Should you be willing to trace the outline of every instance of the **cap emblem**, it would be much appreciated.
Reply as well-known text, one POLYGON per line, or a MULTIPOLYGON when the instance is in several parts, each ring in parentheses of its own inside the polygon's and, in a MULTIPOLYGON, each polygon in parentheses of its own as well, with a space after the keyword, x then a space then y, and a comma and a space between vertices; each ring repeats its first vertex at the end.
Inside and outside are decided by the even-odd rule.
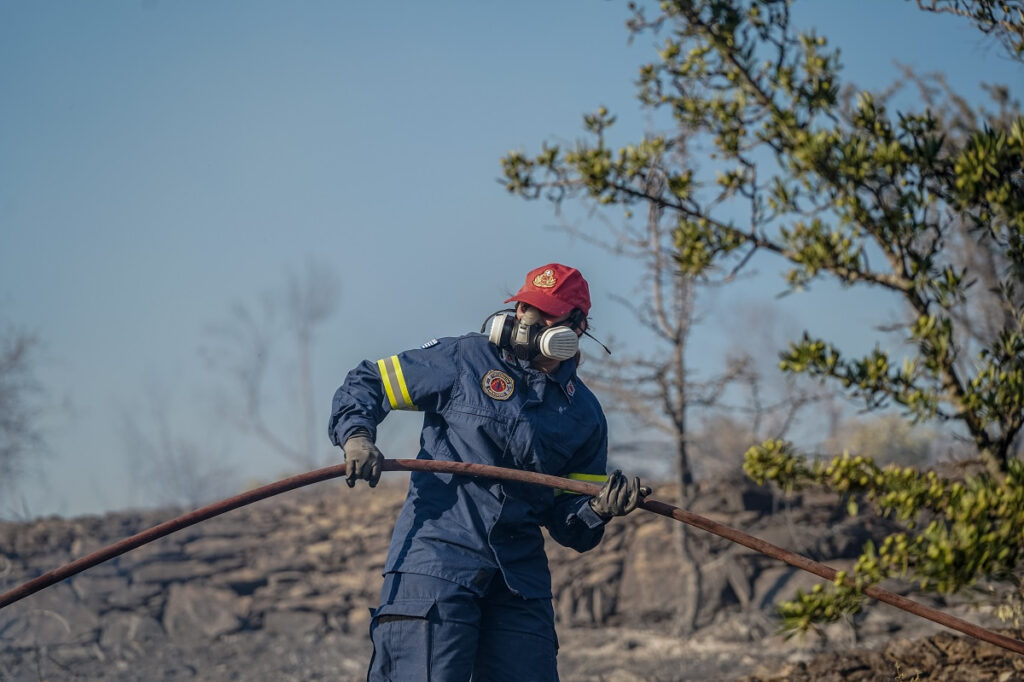
POLYGON ((542 288, 551 288, 555 286, 556 282, 553 271, 551 269, 547 269, 535 277, 533 281, 534 286, 542 288))
POLYGON ((485 393, 492 398, 498 400, 506 400, 512 395, 514 388, 514 380, 507 374, 499 370, 490 370, 484 376, 481 383, 485 393))

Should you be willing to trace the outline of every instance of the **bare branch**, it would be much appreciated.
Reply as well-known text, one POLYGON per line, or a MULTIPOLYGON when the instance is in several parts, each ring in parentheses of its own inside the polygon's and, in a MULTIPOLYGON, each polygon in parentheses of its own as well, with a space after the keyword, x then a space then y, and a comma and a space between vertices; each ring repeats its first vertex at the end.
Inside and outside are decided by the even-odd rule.
POLYGON ((918 7, 925 11, 942 14, 949 14, 968 19, 984 34, 994 36, 1013 59, 1024 60, 1024 3, 1019 0, 917 0, 918 7))
POLYGON ((225 320, 207 329, 207 341, 200 350, 212 369, 228 378, 228 393, 220 401, 225 417, 240 429, 256 437, 273 451, 292 463, 307 469, 320 466, 324 459, 318 454, 322 438, 318 427, 313 384, 312 351, 318 329, 336 312, 338 303, 338 281, 333 271, 325 264, 309 261, 301 272, 290 274, 281 289, 258 296, 255 304, 235 302, 225 320), (284 404, 298 410, 298 425, 287 428, 280 425, 280 420, 267 413, 265 398, 270 393, 268 370, 282 362, 281 345, 290 348, 295 361, 286 389, 274 391, 276 396, 288 396, 284 404), (281 344, 281 337, 291 340, 289 344, 281 344))
POLYGON ((0 340, 0 489, 12 489, 28 466, 31 455, 45 446, 40 425, 42 388, 34 376, 34 367, 40 343, 38 337, 30 333, 9 328, 0 340))

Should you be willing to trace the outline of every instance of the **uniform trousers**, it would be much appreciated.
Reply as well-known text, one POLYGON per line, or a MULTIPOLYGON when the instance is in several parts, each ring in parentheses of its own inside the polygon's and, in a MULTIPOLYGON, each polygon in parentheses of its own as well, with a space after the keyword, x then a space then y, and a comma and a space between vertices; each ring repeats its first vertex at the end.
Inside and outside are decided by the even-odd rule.
POLYGON ((551 599, 523 599, 509 590, 500 571, 491 575, 481 574, 480 589, 476 590, 435 577, 411 573, 388 573, 385 577, 380 606, 373 611, 370 630, 374 650, 368 674, 368 682, 418 682, 426 680, 453 682, 558 682, 556 661, 557 645, 551 599))

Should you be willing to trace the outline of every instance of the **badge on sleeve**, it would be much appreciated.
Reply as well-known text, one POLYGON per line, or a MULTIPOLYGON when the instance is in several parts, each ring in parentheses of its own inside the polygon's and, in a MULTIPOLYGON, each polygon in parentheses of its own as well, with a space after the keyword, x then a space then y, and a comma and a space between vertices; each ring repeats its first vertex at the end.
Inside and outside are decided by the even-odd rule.
POLYGON ((485 393, 492 398, 498 400, 506 400, 512 395, 514 388, 514 380, 507 374, 499 370, 490 370, 484 376, 482 380, 482 387, 485 393))
POLYGON ((433 346, 438 344, 438 341, 435 337, 426 342, 421 345, 421 349, 427 349, 433 346))

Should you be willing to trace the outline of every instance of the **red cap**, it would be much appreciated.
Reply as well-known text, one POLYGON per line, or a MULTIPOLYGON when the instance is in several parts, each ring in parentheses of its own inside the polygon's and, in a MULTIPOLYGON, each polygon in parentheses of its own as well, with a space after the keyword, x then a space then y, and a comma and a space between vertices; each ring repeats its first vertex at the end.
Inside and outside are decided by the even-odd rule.
POLYGON ((535 269, 528 273, 524 284, 517 293, 504 302, 520 301, 535 307, 549 315, 559 317, 568 313, 578 307, 585 315, 589 313, 591 305, 588 283, 577 269, 553 262, 535 269))

